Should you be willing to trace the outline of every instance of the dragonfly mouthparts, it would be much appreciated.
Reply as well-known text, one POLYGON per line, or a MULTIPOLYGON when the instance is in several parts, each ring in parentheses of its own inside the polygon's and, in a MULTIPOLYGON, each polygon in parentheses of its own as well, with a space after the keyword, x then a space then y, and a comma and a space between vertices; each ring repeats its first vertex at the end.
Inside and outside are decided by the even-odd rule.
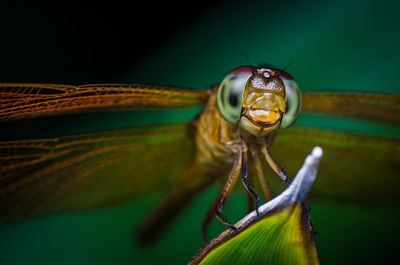
POLYGON ((274 124, 281 119, 281 115, 280 112, 268 109, 250 109, 248 112, 248 118, 253 121, 257 123, 264 124, 274 124))

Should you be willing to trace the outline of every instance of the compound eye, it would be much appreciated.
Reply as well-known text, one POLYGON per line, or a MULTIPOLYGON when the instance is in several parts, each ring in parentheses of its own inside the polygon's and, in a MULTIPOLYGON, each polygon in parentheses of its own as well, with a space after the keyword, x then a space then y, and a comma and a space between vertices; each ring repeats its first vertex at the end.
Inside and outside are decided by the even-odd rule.
POLYGON ((228 74, 224 79, 220 85, 218 89, 217 96, 217 104, 220 112, 224 119, 230 123, 234 124, 237 123, 240 118, 242 109, 242 105, 243 95, 247 80, 249 76, 238 74, 228 74))
POLYGON ((294 80, 290 79, 282 78, 285 87, 287 100, 287 107, 282 119, 280 127, 283 128, 287 128, 293 124, 297 118, 298 114, 300 113, 301 105, 301 96, 299 88, 297 84, 294 80))

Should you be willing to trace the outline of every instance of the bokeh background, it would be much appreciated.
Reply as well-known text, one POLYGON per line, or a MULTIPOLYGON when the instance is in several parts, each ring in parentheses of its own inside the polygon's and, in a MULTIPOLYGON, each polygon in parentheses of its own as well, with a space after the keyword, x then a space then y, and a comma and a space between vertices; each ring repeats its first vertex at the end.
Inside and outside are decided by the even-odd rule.
MULTIPOLYGON (((297 80, 302 90, 342 90, 400 92, 400 28, 399 5, 394 1, 285 1, 197 1, 183 5, 173 1, 162 4, 111 1, 107 3, 62 0, 55 3, 48 1, 1 1, 0 6, 0 82, 27 82, 81 84, 88 83, 149 83, 201 89, 220 81, 226 72, 238 65, 268 63, 282 68, 290 64, 288 70, 297 80)), ((145 249, 138 246, 132 239, 138 223, 152 204, 161 196, 156 194, 118 207, 89 212, 55 215, 13 224, 1 224, 0 229, 0 264, 182 264, 190 260, 200 247, 200 228, 203 217, 219 188, 212 187, 192 202, 172 228, 153 248, 145 249)), ((322 264, 381 264, 397 257, 400 213, 398 205, 311 200, 312 212, 322 264)), ((190 120, 197 111, 189 111, 96 113, 2 124, 0 135, 3 139, 12 139, 57 136, 93 131, 190 120)), ((365 123, 358 125, 303 116, 297 123, 383 136, 399 134, 399 129, 365 123)), ((246 195, 236 192, 229 202, 228 211, 232 219, 239 219, 246 211, 246 195)), ((223 228, 214 222, 212 232, 216 233, 223 228)))

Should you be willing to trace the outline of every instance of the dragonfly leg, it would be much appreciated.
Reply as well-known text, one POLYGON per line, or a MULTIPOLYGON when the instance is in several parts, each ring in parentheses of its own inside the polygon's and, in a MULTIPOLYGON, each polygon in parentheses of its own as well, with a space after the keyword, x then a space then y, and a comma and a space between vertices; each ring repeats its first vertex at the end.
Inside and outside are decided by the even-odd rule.
MULTIPOLYGON (((256 206, 255 208, 256 202, 252 194, 248 192, 247 191, 248 203, 248 213, 249 213, 255 210, 256 206)), ((254 180, 252 175, 249 175, 248 178, 249 182, 251 186, 254 186, 254 180)))
POLYGON ((273 170, 285 183, 289 185, 291 181, 290 180, 288 176, 284 170, 279 164, 271 155, 268 150, 265 144, 266 143, 264 143, 261 148, 261 151, 264 155, 266 160, 273 170))
MULTIPOLYGON (((225 185, 221 191, 216 201, 212 207, 210 207, 203 221, 202 226, 202 241, 204 245, 208 242, 208 235, 207 231, 210 224, 214 216, 215 215, 218 220, 232 229, 235 230, 237 229, 223 216, 222 211, 227 199, 232 191, 234 187, 237 180, 239 174, 240 174, 241 165, 236 164, 239 162, 242 163, 243 160, 238 157, 225 185)), ((252 203, 254 202, 253 196, 249 194, 252 203)), ((254 204, 251 205, 252 208, 254 208, 254 204)))
POLYGON ((258 216, 259 214, 258 209, 260 201, 260 196, 256 193, 254 189, 250 183, 247 172, 247 148, 244 149, 242 156, 241 174, 241 178, 242 182, 249 193, 252 196, 255 201, 255 209, 258 216))
POLYGON ((242 159, 243 153, 241 152, 240 151, 235 160, 234 166, 233 167, 224 186, 221 191, 219 196, 214 205, 214 209, 216 217, 219 221, 234 230, 236 230, 235 226, 230 223, 223 215, 222 211, 228 198, 232 192, 240 173, 242 165, 242 159))
POLYGON ((264 173, 260 156, 258 150, 255 148, 251 148, 250 150, 254 163, 258 179, 258 180, 260 184, 263 195, 266 201, 272 200, 271 199, 272 197, 270 189, 265 177, 264 173))

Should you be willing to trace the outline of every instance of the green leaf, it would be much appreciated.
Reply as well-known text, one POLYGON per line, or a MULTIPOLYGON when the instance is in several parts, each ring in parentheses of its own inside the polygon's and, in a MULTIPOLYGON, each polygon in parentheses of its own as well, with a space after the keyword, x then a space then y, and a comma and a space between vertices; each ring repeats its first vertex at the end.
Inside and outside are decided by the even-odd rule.
POLYGON ((308 156, 305 162, 292 183, 285 191, 275 198, 259 208, 259 218, 255 211, 249 214, 241 220, 235 225, 236 231, 229 229, 225 231, 212 241, 192 260, 192 264, 272 264, 276 265, 283 264, 319 264, 319 260, 309 213, 306 197, 315 179, 320 159, 322 155, 322 149, 318 148, 314 148, 312 154, 308 156))

